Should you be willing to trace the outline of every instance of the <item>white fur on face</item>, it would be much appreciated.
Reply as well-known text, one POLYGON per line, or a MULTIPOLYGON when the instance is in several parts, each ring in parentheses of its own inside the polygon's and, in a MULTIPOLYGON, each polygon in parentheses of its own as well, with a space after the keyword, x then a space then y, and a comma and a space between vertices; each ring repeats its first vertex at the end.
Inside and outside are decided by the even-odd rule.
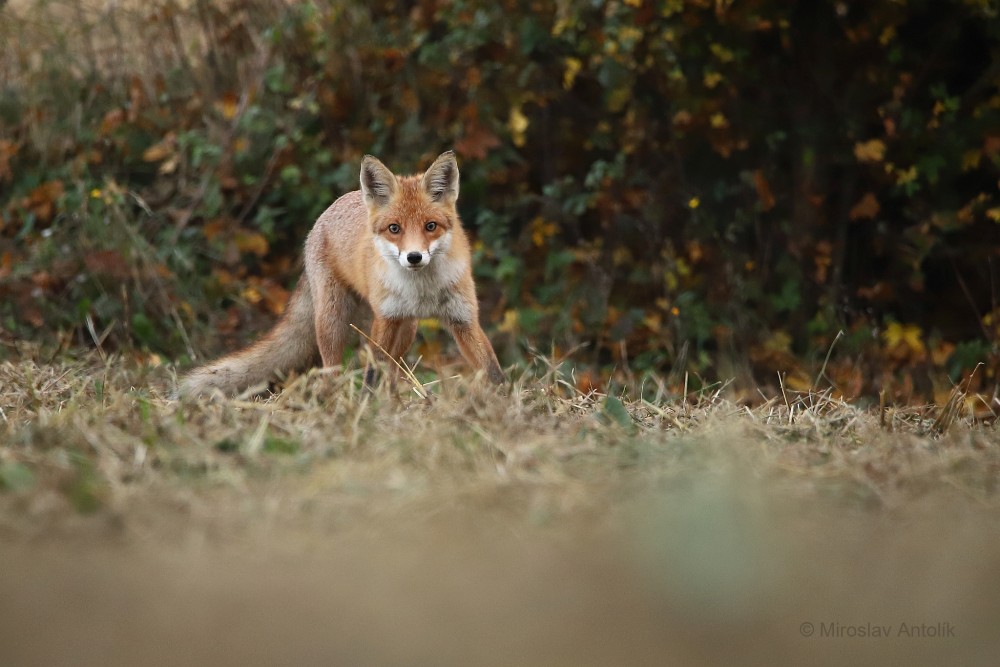
POLYGON ((373 304, 382 316, 395 319, 435 317, 460 322, 470 322, 473 317, 473 306, 460 298, 455 287, 469 269, 466 261, 453 259, 447 253, 452 241, 451 232, 447 232, 432 243, 428 251, 423 253, 421 270, 410 269, 405 250, 401 252, 396 246, 380 237, 376 237, 376 245, 387 262, 386 270, 377 276, 390 294, 378 304, 373 304))
POLYGON ((428 251, 424 251, 419 248, 415 249, 401 248, 385 238, 380 236, 375 236, 375 243, 380 254, 388 261, 397 263, 402 267, 408 270, 413 271, 422 269, 429 264, 433 255, 433 250, 428 251), (414 252, 419 253, 421 257, 419 262, 414 264, 409 261, 408 256, 414 252))
POLYGON ((399 248, 394 244, 383 237, 376 235, 374 241, 376 248, 381 256, 391 263, 395 263, 400 261, 401 254, 399 248))

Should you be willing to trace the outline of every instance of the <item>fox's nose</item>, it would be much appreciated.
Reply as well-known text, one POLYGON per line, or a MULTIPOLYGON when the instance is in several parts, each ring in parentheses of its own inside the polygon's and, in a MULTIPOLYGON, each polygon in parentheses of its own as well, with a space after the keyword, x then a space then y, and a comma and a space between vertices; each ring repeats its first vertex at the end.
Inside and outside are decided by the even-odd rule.
POLYGON ((411 264, 415 265, 420 263, 422 260, 422 253, 418 252, 409 252, 406 257, 407 261, 411 264))

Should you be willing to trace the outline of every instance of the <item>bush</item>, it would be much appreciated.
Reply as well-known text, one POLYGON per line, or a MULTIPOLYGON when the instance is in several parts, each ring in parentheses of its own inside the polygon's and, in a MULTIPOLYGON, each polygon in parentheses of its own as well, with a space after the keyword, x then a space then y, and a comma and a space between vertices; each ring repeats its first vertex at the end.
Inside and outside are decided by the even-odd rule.
POLYGON ((736 377, 747 387, 786 372, 792 385, 811 385, 836 340, 824 377, 846 395, 877 392, 891 376, 901 398, 932 398, 983 361, 988 364, 974 382, 993 385, 1000 335, 992 257, 1000 247, 1000 96, 997 57, 1000 35, 994 4, 984 0, 876 3, 680 0, 585 3, 501 1, 330 3, 233 0, 226 3, 155 2, 83 16, 61 16, 65 6, 35 1, 5 7, 0 143, 0 290, 4 294, 3 327, 11 336, 61 336, 66 343, 135 347, 171 356, 235 344, 280 309, 297 274, 300 244, 316 215, 336 196, 355 187, 361 154, 376 153, 394 168, 419 170, 444 148, 454 147, 462 160, 462 216, 474 236, 483 314, 508 362, 524 354, 524 342, 574 353, 574 360, 603 370, 597 380, 672 369, 671 381, 736 377))

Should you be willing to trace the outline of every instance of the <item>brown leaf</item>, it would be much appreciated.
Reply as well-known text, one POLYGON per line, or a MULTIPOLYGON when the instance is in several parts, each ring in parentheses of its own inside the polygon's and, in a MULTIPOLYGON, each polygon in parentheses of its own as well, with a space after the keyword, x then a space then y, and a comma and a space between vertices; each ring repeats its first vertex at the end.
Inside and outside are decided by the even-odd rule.
POLYGON ((754 183, 760 202, 762 211, 770 211, 775 205, 775 199, 768 182, 765 177, 762 170, 758 169, 754 173, 754 183))
POLYGON ((477 123, 466 129, 463 137, 455 142, 455 148, 459 155, 466 158, 481 160, 487 156, 489 150, 498 147, 501 142, 497 136, 477 123))
POLYGON ((992 158, 995 154, 1000 153, 1000 135, 989 135, 984 138, 983 149, 984 154, 992 158))
POLYGON ((100 132, 102 136, 107 136, 124 122, 125 118, 125 113, 120 107, 107 112, 103 118, 101 123, 100 132))
POLYGON ((221 218, 215 218, 203 224, 202 229, 202 233, 206 239, 211 242, 229 229, 230 223, 229 219, 220 217, 221 218))
POLYGON ((163 140, 149 147, 143 152, 142 159, 146 162, 158 162, 166 159, 174 154, 175 150, 176 137, 173 133, 169 133, 163 140))
POLYGON ((0 140, 0 182, 12 180, 13 174, 10 165, 11 158, 16 155, 19 149, 19 145, 9 140, 0 140))
POLYGON ((89 271, 94 274, 107 276, 116 279, 124 279, 129 277, 130 273, 130 269, 127 261, 120 253, 114 250, 101 250, 87 253, 84 258, 84 264, 89 271))
POLYGON ((45 223, 51 220, 54 214, 57 201, 64 193, 64 184, 59 180, 45 182, 38 186, 30 192, 23 207, 30 209, 39 221, 45 223))
POLYGON ((279 284, 270 279, 264 279, 259 281, 256 285, 262 298, 261 301, 266 310, 272 314, 279 315, 283 313, 290 297, 290 292, 279 284))
POLYGON ((852 207, 849 213, 849 218, 853 221, 861 219, 872 219, 876 217, 880 210, 880 205, 874 193, 868 192, 852 207))
POLYGON ((873 302, 880 303, 887 302, 895 297, 895 291, 891 284, 881 281, 869 287, 859 287, 856 294, 861 298, 869 300, 873 302))
POLYGON ((13 255, 9 250, 4 252, 0 258, 0 279, 6 278, 11 274, 13 263, 13 255))

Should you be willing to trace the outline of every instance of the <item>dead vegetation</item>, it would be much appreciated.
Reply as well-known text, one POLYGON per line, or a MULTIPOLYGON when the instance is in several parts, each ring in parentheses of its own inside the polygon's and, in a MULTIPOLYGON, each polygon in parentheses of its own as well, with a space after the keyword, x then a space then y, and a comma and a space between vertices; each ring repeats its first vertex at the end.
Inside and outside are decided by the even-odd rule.
POLYGON ((955 406, 945 429, 938 409, 861 409, 820 393, 783 395, 755 406, 734 405, 719 389, 686 398, 668 395, 656 382, 611 395, 581 394, 558 365, 540 359, 503 391, 449 376, 424 386, 425 399, 410 390, 365 392, 357 374, 309 373, 270 398, 181 403, 167 399, 174 371, 95 357, 55 363, 6 362, 0 368, 0 544, 6 566, 0 576, 0 645, 9 665, 73 660, 78 664, 186 663, 240 664, 251 658, 349 664, 661 664, 666 656, 692 665, 752 656, 835 663, 847 656, 936 661, 961 655, 965 664, 986 664, 995 648, 999 440, 993 423, 977 423, 955 406), (857 642, 833 639, 803 640, 800 623, 950 622, 961 628, 962 640, 857 642), (40 619, 75 638, 65 645, 46 645, 30 627, 40 619), (161 653, 181 641, 184 654, 161 653))

